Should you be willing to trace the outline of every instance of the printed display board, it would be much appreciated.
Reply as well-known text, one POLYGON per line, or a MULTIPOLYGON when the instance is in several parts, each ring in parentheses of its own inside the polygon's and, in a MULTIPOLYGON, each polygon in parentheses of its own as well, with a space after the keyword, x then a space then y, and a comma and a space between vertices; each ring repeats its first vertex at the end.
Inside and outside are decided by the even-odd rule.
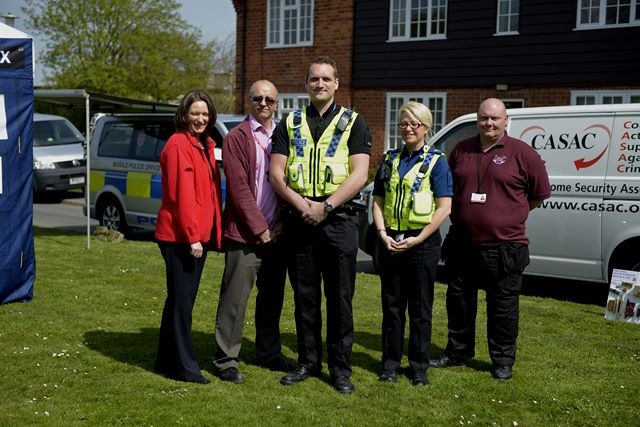
POLYGON ((33 95, 33 41, 31 37, 0 22, 0 304, 21 301, 32 300, 35 277, 35 262, 32 221, 33 217, 32 182, 33 169, 32 134, 34 100, 33 95))
POLYGON ((612 320, 618 320, 627 322, 640 324, 640 272, 624 270, 614 269, 610 286, 607 303, 605 310, 605 318, 612 320))

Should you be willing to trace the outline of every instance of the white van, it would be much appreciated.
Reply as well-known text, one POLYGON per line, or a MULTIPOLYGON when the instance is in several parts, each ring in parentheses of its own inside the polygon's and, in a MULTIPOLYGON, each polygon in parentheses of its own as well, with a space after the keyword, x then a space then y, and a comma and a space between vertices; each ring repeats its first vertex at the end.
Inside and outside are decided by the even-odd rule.
MULTIPOLYGON (((174 113, 126 113, 121 114, 98 114, 93 119, 93 130, 90 142, 90 182, 89 213, 90 217, 98 220, 101 225, 124 233, 133 228, 138 229, 155 230, 157 215, 161 202, 161 180, 159 160, 161 151, 167 140, 175 131, 174 113)), ((222 173, 222 142, 229 130, 243 121, 245 116, 218 114, 215 126, 210 129, 211 136, 216 142, 215 156, 222 173)), ((226 189, 226 183, 223 174, 221 183, 224 200, 226 189)), ((83 212, 87 214, 85 205, 83 212)))
MULTIPOLYGON (((508 110, 509 121, 507 125, 508 134, 526 142, 536 149, 545 162, 552 187, 552 196, 542 203, 541 207, 531 212, 527 224, 527 234, 531 242, 530 251, 531 262, 525 271, 526 274, 608 283, 613 268, 640 271, 640 104, 603 105, 525 108, 508 110)), ((429 143, 448 154, 458 142, 476 134, 476 114, 468 114, 455 119, 433 136, 429 143)), ((378 240, 371 223, 371 209, 366 216, 361 216, 360 247, 376 257, 378 240)), ((371 185, 363 190, 364 203, 371 205, 371 185)), ((448 228, 448 222, 441 229, 444 238, 448 228)))
POLYGON ((34 192, 59 191, 85 187, 85 181, 86 163, 84 145, 84 138, 80 131, 66 118, 60 116, 35 113, 33 127, 33 186, 34 192))

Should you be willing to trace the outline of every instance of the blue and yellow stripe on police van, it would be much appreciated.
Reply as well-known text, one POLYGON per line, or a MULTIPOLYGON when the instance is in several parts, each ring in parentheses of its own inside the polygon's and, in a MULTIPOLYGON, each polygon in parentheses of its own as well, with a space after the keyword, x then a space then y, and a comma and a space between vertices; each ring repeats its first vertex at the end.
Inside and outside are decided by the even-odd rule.
POLYGON ((91 176, 90 191, 96 193, 106 186, 114 186, 124 196, 137 197, 147 199, 161 199, 162 192, 161 183, 161 175, 138 172, 126 172, 104 171, 91 170, 91 176))
MULTIPOLYGON (((162 195, 161 174, 153 174, 138 172, 125 172, 107 171, 91 170, 91 175, 90 191, 96 193, 106 186, 114 186, 124 196, 136 197, 148 199, 161 199, 162 195)), ((222 200, 225 201, 226 197, 226 180, 222 179, 222 200)))

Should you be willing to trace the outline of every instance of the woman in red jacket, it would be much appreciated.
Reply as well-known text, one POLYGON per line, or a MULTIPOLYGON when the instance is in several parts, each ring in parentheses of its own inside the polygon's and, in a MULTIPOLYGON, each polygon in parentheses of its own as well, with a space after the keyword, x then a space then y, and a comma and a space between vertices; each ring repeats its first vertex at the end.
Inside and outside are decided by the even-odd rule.
POLYGON ((194 90, 184 96, 175 115, 176 132, 169 138, 160 156, 162 180, 162 203, 158 215, 155 237, 165 262, 167 293, 161 324, 158 350, 155 369, 169 378, 177 380, 207 384, 209 380, 202 376, 196 357, 191 335, 192 313, 208 248, 220 249, 221 239, 221 198, 220 175, 214 155, 215 142, 209 137, 207 130, 216 123, 216 110, 211 99, 205 92, 194 90))

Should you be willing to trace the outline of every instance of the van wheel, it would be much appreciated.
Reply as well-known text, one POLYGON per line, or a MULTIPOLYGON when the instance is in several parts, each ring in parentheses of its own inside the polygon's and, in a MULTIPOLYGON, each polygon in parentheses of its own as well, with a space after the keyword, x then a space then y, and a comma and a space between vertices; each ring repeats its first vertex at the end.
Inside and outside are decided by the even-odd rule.
POLYGON ((609 266, 609 284, 611 281, 613 269, 620 269, 634 271, 640 271, 640 240, 634 238, 634 240, 626 242, 626 244, 622 245, 616 249, 609 266))
POLYGON ((125 234, 128 230, 128 229, 124 212, 119 202, 114 197, 108 197, 108 198, 101 200, 97 207, 97 217, 101 226, 104 226, 111 230, 115 230, 125 234))

